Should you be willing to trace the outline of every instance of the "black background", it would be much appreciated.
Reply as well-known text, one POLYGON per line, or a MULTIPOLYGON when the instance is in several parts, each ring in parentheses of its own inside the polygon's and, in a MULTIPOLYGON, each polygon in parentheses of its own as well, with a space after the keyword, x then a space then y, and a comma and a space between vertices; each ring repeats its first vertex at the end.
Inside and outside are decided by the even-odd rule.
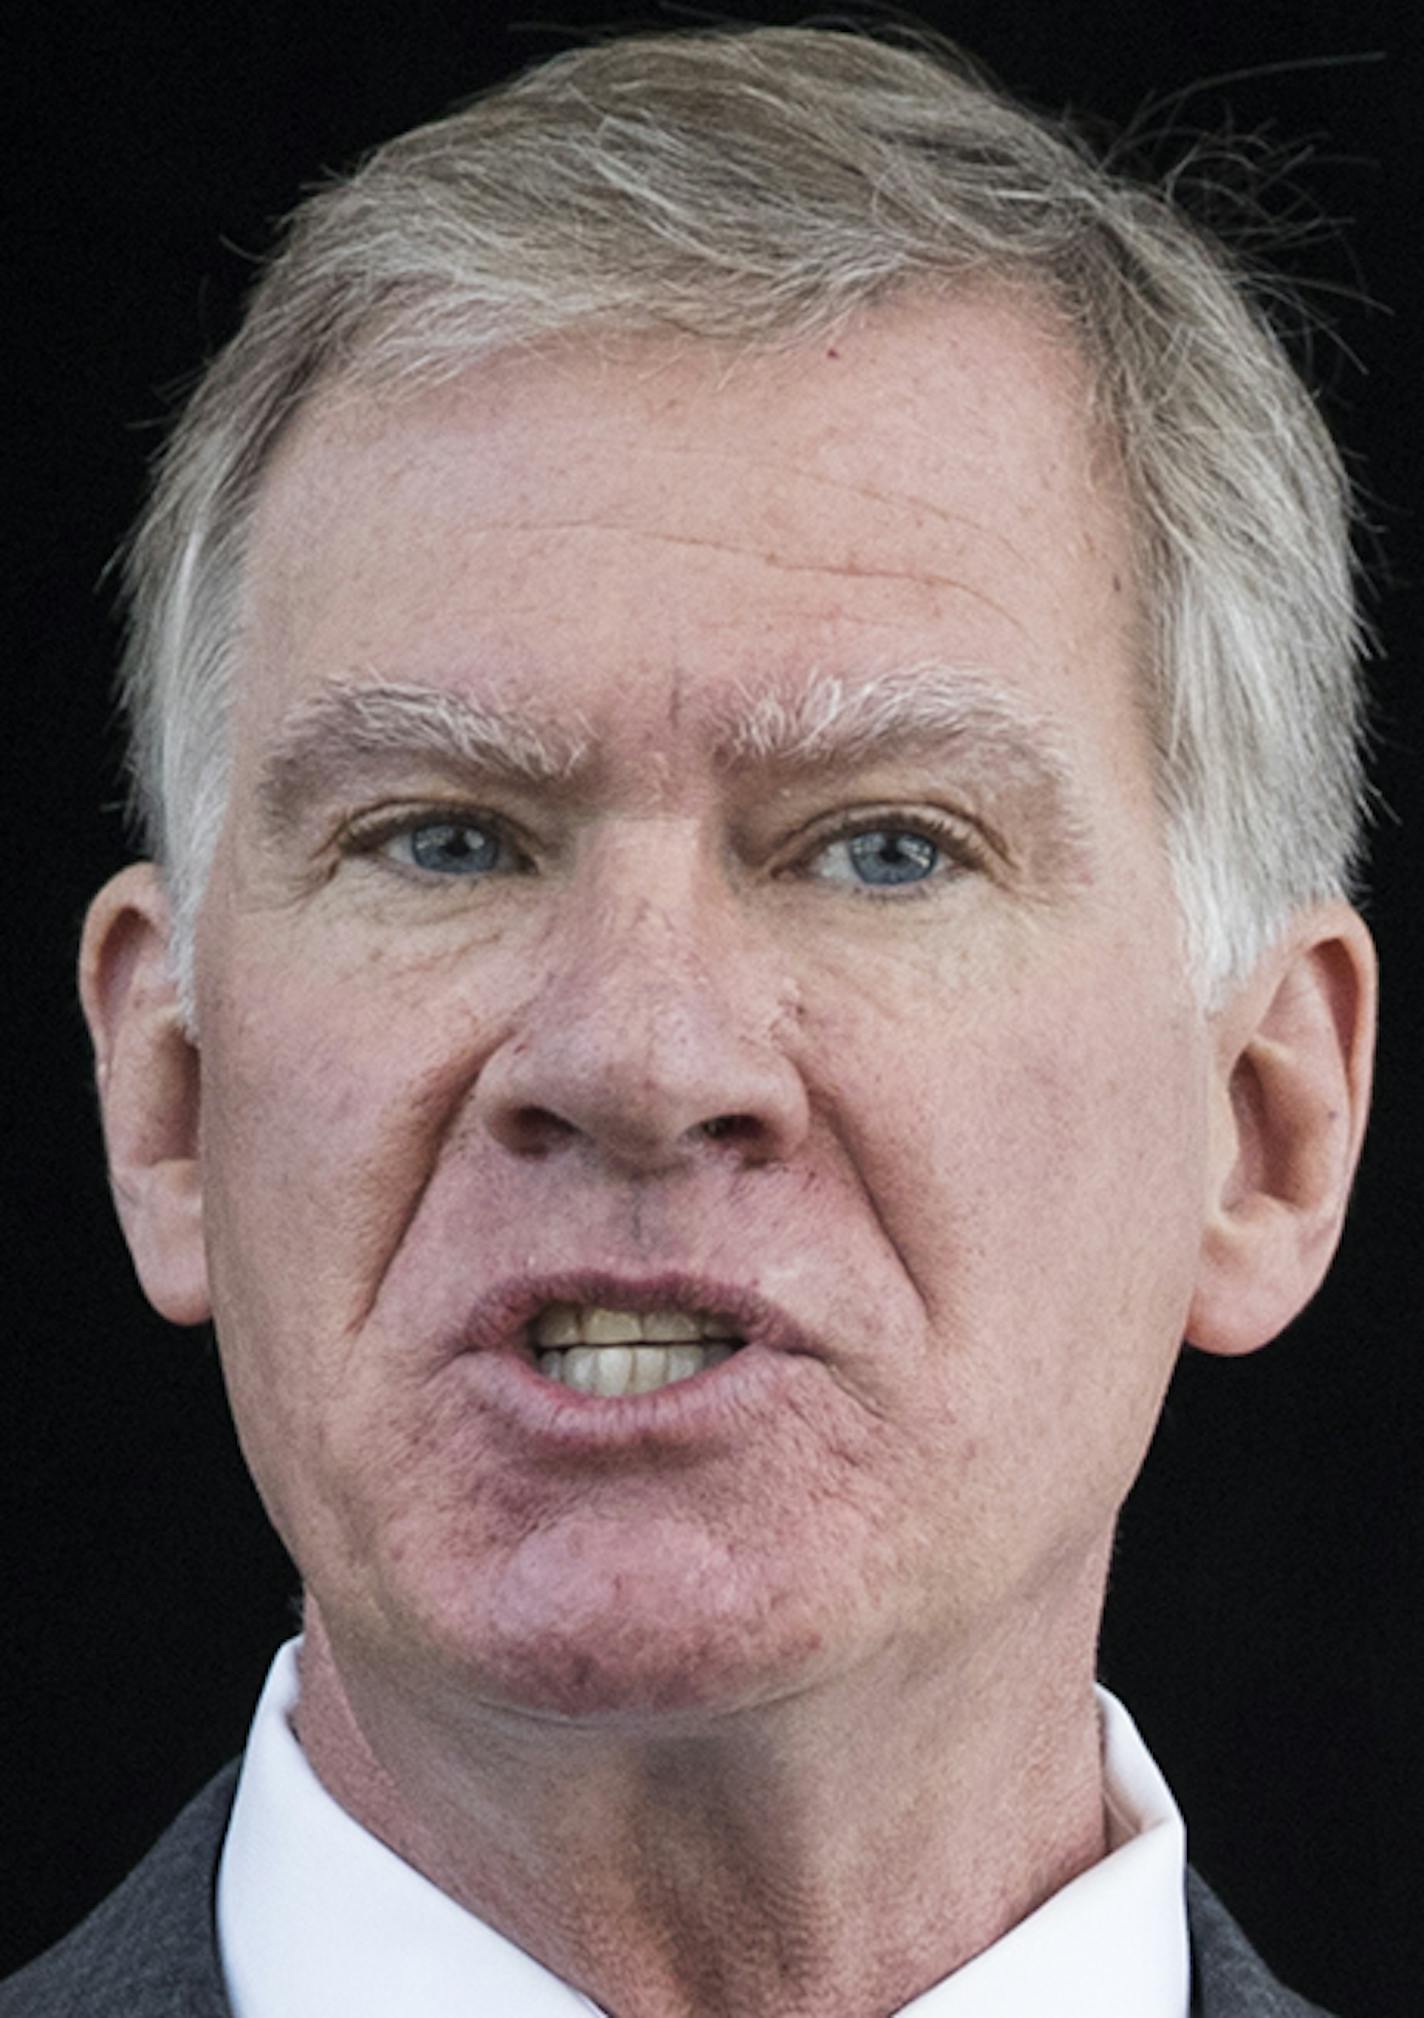
MULTIPOLYGON (((172 390, 225 335, 273 221, 317 173, 624 11, 596 5, 456 6, 433 0, 272 0, 219 11, 146 0, 87 7, 31 3, 8 13, 18 232, 4 275, 18 317, 17 428, 9 463, 19 510, 8 562, 4 894, 9 957, 3 1239, 7 1315, 1 1475, 5 1545, 0 1972, 43 1946, 116 1881, 193 1787, 238 1747, 272 1646, 291 1629, 293 1577, 248 1487, 228 1426, 210 1336, 168 1331, 135 1289, 105 1193, 70 965, 86 894, 124 858, 109 682, 117 638, 101 571, 130 519, 172 390)), ((1098 0, 1019 6, 968 1, 920 10, 1033 100, 1122 125, 1151 100, 1188 92, 1161 123, 1263 132, 1304 152, 1292 178, 1331 225, 1285 260, 1331 325, 1309 345, 1309 366, 1370 497, 1376 562, 1379 819, 1370 913, 1384 951, 1385 1005, 1376 1120, 1345 1245, 1326 1290, 1280 1344, 1244 1363, 1185 1359, 1148 1467, 1125 1516, 1105 1634, 1104 1675, 1130 1702, 1188 1813, 1193 1854, 1282 1974, 1350 2018, 1417 2018, 1424 2005, 1424 1799, 1420 1723, 1421 1426, 1420 987, 1419 584, 1422 30, 1410 0, 1117 7, 1098 0)), ((805 9, 731 6, 719 18, 798 20, 805 9)), ((676 24, 709 17, 670 8, 638 19, 676 24)), ((1271 201, 1298 216, 1286 182, 1271 201)))

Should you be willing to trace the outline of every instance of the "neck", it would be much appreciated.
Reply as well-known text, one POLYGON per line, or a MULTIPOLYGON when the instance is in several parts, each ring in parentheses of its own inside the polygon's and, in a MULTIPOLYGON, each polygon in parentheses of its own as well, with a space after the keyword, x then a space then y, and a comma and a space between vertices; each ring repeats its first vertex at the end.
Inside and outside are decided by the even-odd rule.
POLYGON ((1030 1661, 1003 1647, 998 1658, 887 1675, 883 1664, 806 1695, 668 1730, 585 1728, 481 1708, 433 1732, 428 1707, 407 1715, 398 1692, 371 1688, 340 1663, 315 1607, 309 1607, 297 1732, 316 1773, 346 1810, 428 1878, 618 2018, 699 2018, 736 2009, 740 2018, 862 2018, 895 2010, 966 1963, 1105 1853, 1091 1635, 1074 1660, 1038 1635, 1030 1661))

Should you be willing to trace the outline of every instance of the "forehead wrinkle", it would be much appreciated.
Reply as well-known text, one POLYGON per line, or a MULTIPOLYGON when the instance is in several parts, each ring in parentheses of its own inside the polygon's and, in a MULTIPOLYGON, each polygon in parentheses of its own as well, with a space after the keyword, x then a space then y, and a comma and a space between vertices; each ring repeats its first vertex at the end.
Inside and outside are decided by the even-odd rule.
POLYGON ((716 449, 696 450, 696 460, 729 467, 738 472, 763 470, 777 478, 789 474, 804 484, 841 496, 864 499, 898 513, 909 513, 918 518, 927 518, 958 531, 967 531, 1003 550, 1023 568, 1029 565, 1027 554, 1001 530, 973 514, 952 509, 919 492, 901 493, 867 482, 827 473, 801 463, 739 455, 716 449))
POLYGON ((411 756, 470 770, 495 771, 529 784, 568 784, 591 762, 592 738, 578 716, 541 719, 529 713, 416 682, 361 683, 335 678, 295 706, 282 721, 261 761, 256 790, 258 804, 270 825, 289 825, 305 802, 326 783, 369 761, 411 756))
POLYGON ((960 593, 987 607, 1018 633, 1025 630, 1020 616, 968 581, 927 569, 887 567, 856 561, 795 561, 783 557, 756 542, 721 539, 708 535, 681 533, 628 520, 593 518, 550 518, 542 517, 488 522, 484 532, 548 533, 579 532, 633 537, 650 543, 731 555, 755 561, 775 572, 793 575, 819 575, 835 579, 901 582, 960 593))

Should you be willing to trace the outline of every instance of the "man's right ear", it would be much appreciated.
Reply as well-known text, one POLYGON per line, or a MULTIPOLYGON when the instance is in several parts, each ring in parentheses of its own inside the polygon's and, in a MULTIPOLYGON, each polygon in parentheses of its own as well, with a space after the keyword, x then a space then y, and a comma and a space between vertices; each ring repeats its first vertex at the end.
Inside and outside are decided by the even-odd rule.
POLYGON ((152 863, 126 867, 103 887, 89 909, 81 944, 79 974, 81 1000, 95 1050, 97 1082, 113 1195, 140 1282, 154 1308, 175 1324, 197 1324, 211 1316, 203 1235, 201 1175, 198 1158, 199 1054, 186 1031, 168 961, 170 911, 160 874, 152 863))

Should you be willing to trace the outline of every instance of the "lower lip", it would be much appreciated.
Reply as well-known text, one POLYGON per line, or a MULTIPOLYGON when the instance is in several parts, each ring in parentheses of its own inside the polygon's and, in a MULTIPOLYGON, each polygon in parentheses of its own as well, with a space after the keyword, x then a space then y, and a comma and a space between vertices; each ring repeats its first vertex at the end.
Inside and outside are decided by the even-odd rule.
POLYGON ((803 1376, 810 1357, 746 1344, 720 1364, 647 1393, 614 1397, 592 1395, 548 1379, 525 1359, 511 1352, 472 1352, 461 1362, 467 1379, 483 1407, 515 1436, 552 1453, 571 1457, 714 1446, 735 1434, 744 1441, 749 1419, 776 1405, 777 1396, 803 1376))

